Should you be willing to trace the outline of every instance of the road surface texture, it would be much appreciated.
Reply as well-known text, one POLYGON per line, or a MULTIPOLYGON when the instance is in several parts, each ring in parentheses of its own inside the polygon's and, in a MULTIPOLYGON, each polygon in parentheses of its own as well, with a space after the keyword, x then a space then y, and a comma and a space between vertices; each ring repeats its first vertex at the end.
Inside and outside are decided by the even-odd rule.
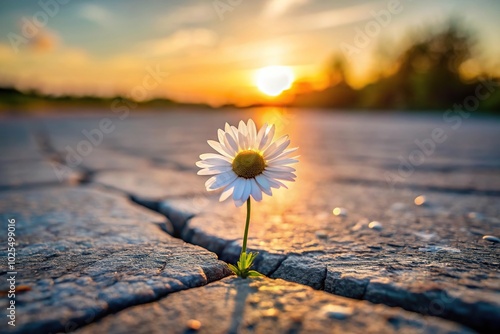
POLYGON ((70 113, 0 119, 0 213, 1 235, 0 306, 4 311, 0 325, 1 333, 132 333, 396 333, 500 333, 500 119, 488 118, 452 119, 440 115, 341 113, 300 110, 264 109, 239 111, 192 111, 119 115, 108 112, 81 114, 70 113), (217 129, 252 117, 259 126, 265 122, 276 124, 278 134, 289 134, 300 155, 296 182, 253 205, 248 248, 259 253, 255 268, 268 277, 244 280, 231 276, 224 262, 236 262, 241 248, 246 208, 236 208, 231 201, 220 203, 217 194, 204 191, 205 177, 196 175, 198 155, 212 151, 205 140, 216 139, 217 129), (15 228, 15 265, 9 268, 8 227, 15 228), (9 325, 10 304, 15 300, 15 326, 9 325), (9 294, 13 275, 15 279, 15 297, 9 294))

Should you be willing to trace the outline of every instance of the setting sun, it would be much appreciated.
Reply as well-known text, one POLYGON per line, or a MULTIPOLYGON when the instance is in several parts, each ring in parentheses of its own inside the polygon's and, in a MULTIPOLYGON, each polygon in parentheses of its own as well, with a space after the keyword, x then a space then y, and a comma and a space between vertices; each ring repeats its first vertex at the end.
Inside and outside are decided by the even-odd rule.
POLYGON ((290 88, 292 84, 294 79, 294 75, 292 70, 288 67, 282 66, 268 66, 257 71, 255 78, 255 82, 258 89, 263 93, 270 96, 276 96, 280 94, 284 91, 290 88))

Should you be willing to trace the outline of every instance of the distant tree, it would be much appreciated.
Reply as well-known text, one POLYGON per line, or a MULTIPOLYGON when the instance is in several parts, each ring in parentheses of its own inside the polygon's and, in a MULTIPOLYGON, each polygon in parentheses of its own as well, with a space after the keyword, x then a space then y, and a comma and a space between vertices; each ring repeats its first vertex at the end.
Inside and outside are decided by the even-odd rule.
MULTIPOLYGON (((357 91, 346 82, 346 65, 341 57, 335 55, 331 57, 325 69, 325 73, 328 77, 330 85, 325 90, 298 93, 293 105, 300 106, 305 106, 339 108, 352 108, 396 110, 442 110, 450 108, 457 103, 461 103, 467 96, 474 95, 478 82, 473 81, 463 82, 460 73, 460 67, 467 61, 475 58, 475 47, 476 43, 473 34, 458 21, 453 19, 440 28, 432 27, 417 35, 410 36, 407 40, 411 41, 406 47, 402 47, 399 56, 395 57, 391 64, 391 58, 386 55, 377 58, 387 69, 381 70, 381 78, 357 91), (388 68, 396 68, 390 75, 384 74, 388 68)), ((489 99, 481 102, 479 108, 485 110, 500 111, 500 91, 495 91, 489 99)))
POLYGON ((370 96, 369 103, 375 107, 384 108, 427 109, 440 109, 448 107, 470 93, 470 86, 462 82, 459 72, 460 65, 472 57, 474 41, 470 33, 457 23, 451 22, 446 28, 436 32, 431 31, 424 35, 402 52, 398 60, 398 71, 387 78, 383 79, 365 90, 370 96))
POLYGON ((341 82, 345 82, 346 78, 346 73, 347 71, 345 62, 343 57, 339 55, 335 55, 327 62, 326 70, 329 82, 329 86, 334 86, 341 82))
POLYGON ((296 106, 306 107, 339 108, 349 108, 356 104, 357 93, 346 81, 346 76, 347 68, 343 58, 339 55, 334 55, 327 64, 325 71, 329 81, 329 86, 325 89, 321 91, 315 91, 303 94, 298 93, 293 104, 296 106))

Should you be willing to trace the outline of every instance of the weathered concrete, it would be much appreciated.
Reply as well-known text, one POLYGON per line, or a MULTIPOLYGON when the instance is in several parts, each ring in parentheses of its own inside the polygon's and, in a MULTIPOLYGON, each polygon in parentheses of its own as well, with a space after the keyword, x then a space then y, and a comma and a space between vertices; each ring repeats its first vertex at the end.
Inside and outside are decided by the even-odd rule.
MULTIPOLYGON (((115 170, 121 171, 126 170, 141 170, 149 167, 150 165, 148 161, 144 159, 135 156, 122 153, 115 150, 98 148, 94 148, 91 153, 87 157, 83 157, 80 164, 77 165, 75 169, 82 169, 93 172, 115 170)), ((64 152, 57 152, 64 163, 67 160, 71 161, 72 157, 64 152)))
POLYGON ((63 172, 64 166, 55 161, 56 156, 49 156, 44 150, 44 139, 42 135, 43 127, 39 123, 29 119, 21 119, 19 120, 9 120, 0 122, 0 190, 5 190, 17 187, 28 187, 61 184, 73 184, 78 181, 81 176, 78 170, 63 172))
POLYGON ((0 189, 7 189, 19 187, 42 186, 46 185, 69 184, 76 184, 81 177, 81 174, 76 171, 67 168, 59 163, 42 160, 21 160, 19 161, 0 162, 0 189))
MULTIPOLYGON (((68 331, 89 323, 111 312, 115 312, 130 306, 155 300, 169 293, 206 284, 223 277, 228 273, 225 264, 217 260, 214 254, 171 237, 164 233, 157 224, 168 224, 164 217, 131 203, 122 197, 91 188, 57 188, 39 190, 0 192, 0 220, 5 232, 7 219, 16 219, 16 285, 28 287, 28 291, 16 294, 16 326, 9 328, 9 333, 40 333, 68 331)), ((0 290, 7 291, 6 270, 0 274, 0 290)), ((1 299, 0 308, 5 309, 9 300, 1 299)), ((7 257, 7 252, 3 249, 0 253, 3 262, 7 257)), ((0 237, 1 244, 6 244, 6 233, 0 237)), ((6 330, 6 321, 2 321, 1 327, 6 330)))
POLYGON ((0 123, 0 165, 9 167, 0 173, 1 212, 10 213, 12 208, 33 220, 21 236, 21 267, 39 269, 21 275, 32 290, 18 296, 37 296, 37 303, 23 304, 20 314, 27 312, 25 328, 41 322, 29 305, 48 303, 44 328, 73 328, 73 323, 84 324, 117 309, 157 298, 170 292, 216 279, 225 267, 199 248, 181 247, 193 252, 172 262, 183 268, 184 262, 195 268, 186 275, 197 279, 179 282, 177 268, 164 289, 164 278, 157 279, 155 273, 162 262, 183 244, 163 234, 162 230, 217 253, 224 260, 234 262, 239 253, 245 212, 229 202, 221 203, 204 191, 205 177, 195 176, 197 155, 211 151, 205 140, 216 138, 216 130, 227 121, 233 124, 250 116, 258 123, 269 122, 276 124, 278 133, 291 134, 292 146, 300 146, 297 183, 253 206, 249 247, 260 252, 255 267, 267 275, 302 283, 343 296, 403 307, 414 312, 447 318, 482 331, 498 332, 500 315, 499 238, 500 161, 498 119, 468 119, 456 130, 439 117, 316 113, 312 112, 296 113, 270 109, 220 113, 200 112, 132 115, 123 119, 109 111, 95 116, 9 120, 0 123), (50 164, 54 161, 65 163, 66 152, 88 139, 83 133, 97 129, 103 118, 111 118, 114 127, 62 181, 69 183, 82 173, 83 182, 104 187, 99 189, 45 188, 60 184, 50 164), (140 218, 136 206, 126 200, 127 195, 143 205, 166 214, 172 224, 157 215, 140 218), (446 138, 430 145, 434 129, 442 129, 446 138), (415 197, 423 194, 427 199, 423 205, 414 205, 415 197), (110 272, 122 272, 131 267, 118 281, 110 272), (38 188, 40 192, 10 190, 16 188, 38 188), (342 214, 336 217, 331 211, 338 206, 342 214), (104 188, 117 190, 115 195, 106 194, 104 188), (138 232, 141 220, 149 227, 138 232), (64 284, 70 285, 73 293, 66 294, 64 284), (138 243, 149 256, 134 248, 138 243), (154 260, 154 253, 161 254, 159 262, 154 260), (26 211, 22 203, 31 203, 26 211), (140 264, 146 258, 146 270, 140 264), (76 305, 86 305, 83 312, 76 305))
MULTIPOLYGON (((261 252, 255 268, 267 275, 297 282, 344 296, 397 306, 416 312, 444 317, 484 330, 500 329, 500 301, 499 244, 481 239, 484 234, 500 235, 499 209, 496 199, 488 196, 434 194, 427 196, 427 204, 419 206, 412 203, 413 194, 374 187, 319 182, 314 188, 315 199, 287 198, 285 192, 254 205, 250 230, 249 248, 261 252), (337 206, 342 207, 348 212, 346 217, 335 216, 330 210, 337 206), (378 221, 381 228, 377 230, 369 227, 369 221, 378 221), (306 202, 308 207, 294 204, 306 202)), ((231 202, 219 203, 212 196, 186 199, 166 200, 159 204, 159 210, 168 216, 183 239, 216 252, 223 260, 235 263, 240 250, 245 210, 235 208, 231 202)), ((291 193, 308 195, 312 192, 302 190, 300 180, 291 193)))
POLYGON ((195 174, 171 170, 149 169, 144 169, 135 171, 110 171, 98 173, 92 178, 93 182, 118 190, 143 201, 163 199, 168 197, 191 196, 202 194, 204 192, 203 183, 195 174))
POLYGON ((232 277, 198 288, 172 294, 157 302, 133 307, 113 315, 109 316, 76 332, 82 334, 99 332, 108 333, 195 333, 318 333, 446 333, 471 333, 468 329, 434 317, 426 317, 396 309, 340 297, 314 290, 305 286, 280 280, 273 280, 265 278, 244 280, 232 277))
POLYGON ((39 160, 43 158, 43 154, 40 151, 40 146, 37 139, 40 129, 40 125, 35 121, 28 118, 24 119, 6 119, 0 120, 0 163, 19 161, 39 160))

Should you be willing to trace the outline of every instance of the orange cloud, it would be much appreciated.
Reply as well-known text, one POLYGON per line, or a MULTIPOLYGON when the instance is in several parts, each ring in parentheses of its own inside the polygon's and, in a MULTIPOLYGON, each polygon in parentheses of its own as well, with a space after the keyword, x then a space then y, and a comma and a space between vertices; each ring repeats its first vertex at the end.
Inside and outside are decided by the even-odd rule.
POLYGON ((53 31, 44 30, 40 29, 34 37, 30 39, 28 44, 31 50, 38 52, 46 52, 54 50, 58 46, 60 42, 60 37, 53 31))

